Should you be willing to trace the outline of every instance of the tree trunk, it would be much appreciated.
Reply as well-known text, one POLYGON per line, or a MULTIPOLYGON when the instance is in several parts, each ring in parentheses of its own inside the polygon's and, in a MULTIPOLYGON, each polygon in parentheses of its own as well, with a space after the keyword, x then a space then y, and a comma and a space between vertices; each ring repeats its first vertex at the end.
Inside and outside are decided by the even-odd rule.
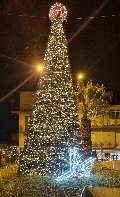
POLYGON ((87 119, 87 116, 83 116, 83 118, 81 120, 81 135, 82 143, 85 155, 86 156, 90 156, 92 153, 92 148, 91 133, 91 121, 88 117, 87 119))

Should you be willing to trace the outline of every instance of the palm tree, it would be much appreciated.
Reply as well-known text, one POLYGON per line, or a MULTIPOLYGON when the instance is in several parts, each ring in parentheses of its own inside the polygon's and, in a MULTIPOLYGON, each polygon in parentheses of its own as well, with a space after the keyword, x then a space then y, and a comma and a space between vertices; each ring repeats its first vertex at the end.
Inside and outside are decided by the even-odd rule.
POLYGON ((79 80, 77 86, 77 94, 76 92, 77 103, 78 109, 82 115, 81 124, 81 136, 84 149, 86 156, 91 155, 92 151, 91 132, 91 119, 89 119, 93 116, 97 116, 103 114, 109 106, 109 103, 112 97, 112 94, 106 90, 105 86, 103 84, 101 85, 99 84, 93 85, 93 83, 90 79, 87 83, 83 82, 83 80, 79 80))

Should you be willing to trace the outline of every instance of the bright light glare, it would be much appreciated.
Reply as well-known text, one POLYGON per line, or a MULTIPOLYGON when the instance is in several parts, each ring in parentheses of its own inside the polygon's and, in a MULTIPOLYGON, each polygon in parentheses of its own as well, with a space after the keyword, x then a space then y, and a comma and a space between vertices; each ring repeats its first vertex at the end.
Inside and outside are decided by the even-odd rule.
POLYGON ((44 68, 43 65, 38 65, 37 67, 37 71, 40 72, 42 72, 44 68))
POLYGON ((79 74, 78 75, 78 79, 83 79, 84 77, 85 76, 81 73, 79 74))

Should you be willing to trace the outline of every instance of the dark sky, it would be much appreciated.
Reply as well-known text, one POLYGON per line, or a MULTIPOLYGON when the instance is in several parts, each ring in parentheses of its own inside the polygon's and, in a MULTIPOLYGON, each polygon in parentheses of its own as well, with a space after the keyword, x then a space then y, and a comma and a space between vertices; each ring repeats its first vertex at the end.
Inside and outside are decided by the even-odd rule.
MULTIPOLYGON (((114 92, 114 99, 116 103, 120 103, 120 0, 68 0, 61 0, 62 3, 67 6, 68 12, 68 21, 64 23, 65 31, 67 37, 69 54, 72 70, 74 75, 81 70, 85 72, 88 79, 92 79, 95 83, 97 82, 105 84, 105 86, 114 92)), ((56 1, 52 0, 4 0, 0 2, 0 98, 2 98, 22 82, 31 74, 34 72, 34 65, 38 62, 43 60, 49 32, 50 28, 50 21, 48 15, 50 7, 56 1)), ((4 133, 3 112, 6 120, 10 106, 17 103, 15 101, 20 90, 35 90, 37 84, 38 76, 33 78, 7 99, 2 101, 0 105, 0 126, 2 121, 2 124, 3 131, 4 133)))

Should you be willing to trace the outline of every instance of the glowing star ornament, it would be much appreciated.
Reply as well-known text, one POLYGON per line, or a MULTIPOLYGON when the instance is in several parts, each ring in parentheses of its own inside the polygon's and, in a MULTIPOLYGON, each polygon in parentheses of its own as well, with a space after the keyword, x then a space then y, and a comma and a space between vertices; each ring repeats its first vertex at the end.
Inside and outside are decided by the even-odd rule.
POLYGON ((96 159, 95 157, 91 157, 84 159, 82 154, 79 153, 79 148, 74 147, 69 149, 69 162, 70 166, 69 170, 56 178, 56 181, 60 182, 71 177, 77 176, 80 177, 85 176, 89 176, 96 159))
POLYGON ((52 7, 51 5, 50 14, 49 12, 49 17, 51 21, 58 20, 62 20, 62 21, 66 20, 67 16, 67 10, 65 6, 63 4, 59 3, 55 3, 52 7))

